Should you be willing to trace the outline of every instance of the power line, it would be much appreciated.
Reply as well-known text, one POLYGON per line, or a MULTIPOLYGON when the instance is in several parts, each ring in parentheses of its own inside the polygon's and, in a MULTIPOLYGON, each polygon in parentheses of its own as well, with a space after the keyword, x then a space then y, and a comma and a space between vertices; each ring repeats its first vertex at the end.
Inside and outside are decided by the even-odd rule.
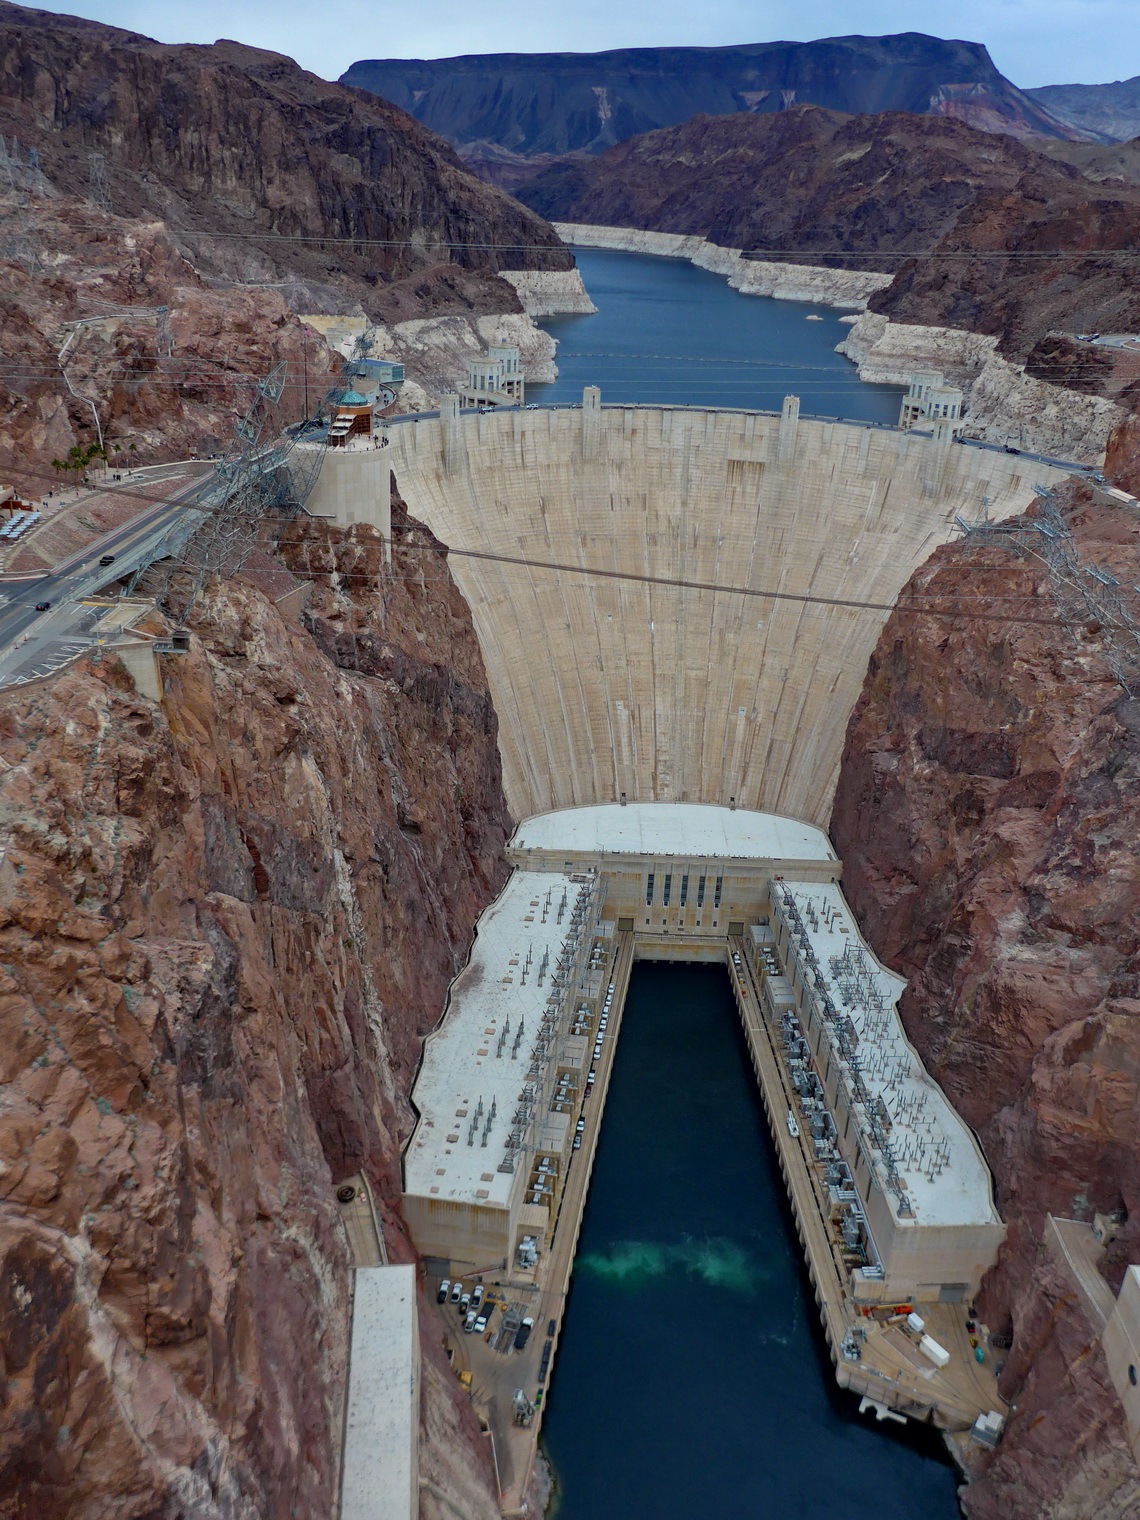
MULTIPOLYGON (((745 262, 770 262, 785 259, 857 258, 864 259, 942 259, 1083 260, 1103 258, 1140 259, 1140 248, 1051 250, 980 249, 948 250, 937 248, 906 250, 876 249, 861 250, 844 247, 801 247, 743 250, 724 248, 726 252, 740 254, 745 262)), ((258 229, 234 232, 167 226, 173 237, 203 237, 240 241, 346 245, 393 248, 411 247, 426 252, 437 249, 507 252, 557 253, 566 250, 594 252, 612 251, 573 243, 487 242, 442 238, 425 240, 380 238, 348 234, 290 234, 258 229)))
MULTIPOLYGON (((722 583, 613 570, 595 566, 586 566, 445 546, 446 556, 471 559, 596 578, 802 604, 888 613, 900 611, 942 618, 966 618, 978 621, 1070 627, 1071 623, 1062 618, 979 611, 948 611, 939 608, 906 605, 903 592, 895 603, 881 603, 851 598, 833 598, 804 593, 794 593, 722 583)), ((344 580, 359 579, 376 583, 384 576, 331 570, 308 572, 309 580, 329 575, 344 580)), ((957 592, 922 593, 925 598, 960 599, 957 592)), ((435 554, 439 552, 427 546, 403 545, 404 549, 435 554)), ((993 600, 984 594, 970 593, 980 600, 993 600)), ((306 579, 306 572, 291 570, 293 574, 306 579)), ((995 566, 966 568, 993 570, 995 566)), ((1020 599, 1032 600, 1029 592, 1020 599)), ((1007 600, 1019 599, 1011 595, 1007 600)))

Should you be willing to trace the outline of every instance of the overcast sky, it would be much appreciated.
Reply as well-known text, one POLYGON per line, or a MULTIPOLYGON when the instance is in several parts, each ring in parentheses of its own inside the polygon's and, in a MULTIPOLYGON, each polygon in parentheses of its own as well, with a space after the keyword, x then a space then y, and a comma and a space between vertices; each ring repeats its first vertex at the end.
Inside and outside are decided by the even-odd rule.
POLYGON ((1140 75, 1140 0, 961 0, 940 6, 915 0, 698 0, 575 0, 350 0, 323 7, 306 0, 61 0, 56 8, 170 41, 211 42, 223 36, 286 53, 325 78, 336 78, 353 60, 372 57, 440 57, 464 53, 586 51, 625 46, 712 45, 910 31, 933 31, 987 44, 998 68, 1016 83, 1028 87, 1052 83, 1098 83, 1140 75))

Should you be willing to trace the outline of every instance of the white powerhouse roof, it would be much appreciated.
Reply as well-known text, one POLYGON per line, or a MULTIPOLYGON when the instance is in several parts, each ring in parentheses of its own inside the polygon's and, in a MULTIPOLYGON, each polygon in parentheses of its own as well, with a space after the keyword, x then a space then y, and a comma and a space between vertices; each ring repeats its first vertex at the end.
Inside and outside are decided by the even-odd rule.
POLYGON ((569 931, 574 905, 591 886, 561 874, 516 871, 498 898, 479 918, 471 959, 452 985, 448 1010, 441 1026, 428 1037, 412 1099, 421 1117, 405 1155, 405 1192, 446 1200, 508 1207, 513 1176, 498 1170, 527 1073, 541 1017, 552 990, 552 973, 569 931), (467 1140, 481 1100, 483 1106, 471 1146, 467 1140), (493 1108, 494 1116, 484 1145, 484 1128, 493 1108))
POLYGON ((511 842, 512 848, 641 855, 660 858, 738 858, 776 860, 836 860, 825 832, 803 822, 770 814, 705 804, 643 802, 582 807, 536 815, 520 824, 511 842))
POLYGON ((905 1034, 895 1006, 907 982, 882 966, 866 945, 840 889, 835 885, 786 881, 781 886, 792 896, 834 1007, 850 1016, 859 1039, 857 1056, 870 1095, 883 1100, 891 1123, 889 1140, 920 1225, 958 1225, 996 1222, 989 1171, 972 1134, 932 1079, 905 1034))

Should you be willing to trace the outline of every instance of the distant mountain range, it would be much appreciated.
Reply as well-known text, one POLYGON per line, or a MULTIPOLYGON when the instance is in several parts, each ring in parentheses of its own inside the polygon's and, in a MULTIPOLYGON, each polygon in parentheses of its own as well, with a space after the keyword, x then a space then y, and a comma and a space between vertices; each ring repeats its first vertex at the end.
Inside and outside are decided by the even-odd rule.
POLYGON ((1055 85, 1026 90, 1026 94, 1047 111, 1074 126, 1105 141, 1126 141, 1140 136, 1140 75, 1127 80, 1097 85, 1055 85))
POLYGON ((590 53, 476 55, 436 60, 371 60, 354 63, 340 81, 392 100, 453 143, 475 173, 504 185, 520 183, 549 157, 574 152, 596 154, 639 133, 678 124, 698 114, 773 113, 804 103, 857 114, 897 111, 954 118, 986 130, 1022 138, 1099 139, 1100 133, 1072 124, 1002 76, 981 44, 905 33, 881 37, 846 36, 804 43, 780 42, 709 48, 639 48, 590 53))

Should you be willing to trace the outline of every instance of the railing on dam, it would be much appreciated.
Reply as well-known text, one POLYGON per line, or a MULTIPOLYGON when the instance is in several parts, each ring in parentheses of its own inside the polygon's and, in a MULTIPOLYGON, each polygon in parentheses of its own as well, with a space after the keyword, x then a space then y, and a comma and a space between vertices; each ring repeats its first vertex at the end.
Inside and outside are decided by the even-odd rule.
MULTIPOLYGON (((958 435, 953 441, 960 446, 1003 454, 1011 454, 1029 461, 1099 479, 1095 465, 1042 455, 979 439, 958 435)), ((726 415, 778 418, 781 413, 768 409, 725 407, 711 408, 705 405, 684 403, 620 403, 602 402, 599 409, 607 411, 706 412, 713 411, 726 415)), ((896 424, 870 420, 800 412, 800 421, 844 426, 887 434, 908 434, 918 438, 931 439, 931 431, 916 428, 902 429, 896 424)), ((459 416, 490 416, 528 411, 582 411, 582 402, 576 401, 531 403, 497 408, 468 407, 459 409, 459 416)), ((384 427, 440 419, 439 409, 382 418, 384 427)))

